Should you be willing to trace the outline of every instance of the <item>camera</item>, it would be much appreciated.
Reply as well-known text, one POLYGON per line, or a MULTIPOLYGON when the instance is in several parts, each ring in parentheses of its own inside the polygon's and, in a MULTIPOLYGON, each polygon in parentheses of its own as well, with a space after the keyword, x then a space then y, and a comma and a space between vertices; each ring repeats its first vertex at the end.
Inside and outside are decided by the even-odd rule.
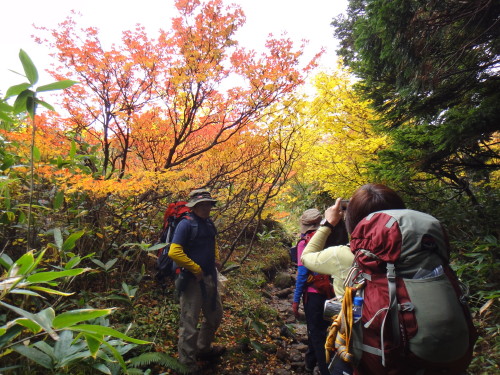
POLYGON ((341 200, 341 208, 343 211, 347 210, 347 206, 348 206, 350 200, 341 200))

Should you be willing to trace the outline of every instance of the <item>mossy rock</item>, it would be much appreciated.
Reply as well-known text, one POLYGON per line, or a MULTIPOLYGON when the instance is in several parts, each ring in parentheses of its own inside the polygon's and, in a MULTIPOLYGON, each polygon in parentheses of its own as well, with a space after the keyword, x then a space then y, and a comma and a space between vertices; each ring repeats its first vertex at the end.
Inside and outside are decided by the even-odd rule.
POLYGON ((293 286, 294 282, 293 278, 291 276, 288 272, 278 272, 273 282, 276 287, 282 289, 287 288, 293 286))

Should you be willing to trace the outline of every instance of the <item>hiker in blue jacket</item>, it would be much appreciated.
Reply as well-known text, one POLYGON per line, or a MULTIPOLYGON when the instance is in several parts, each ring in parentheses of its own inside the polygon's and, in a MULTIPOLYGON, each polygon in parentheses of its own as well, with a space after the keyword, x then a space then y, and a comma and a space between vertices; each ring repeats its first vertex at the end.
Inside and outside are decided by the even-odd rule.
POLYGON ((221 323, 223 314, 221 300, 217 285, 218 253, 216 243, 216 229, 210 217, 211 210, 216 202, 207 190, 199 189, 191 192, 186 206, 191 208, 192 212, 189 217, 181 221, 176 228, 168 255, 183 269, 176 282, 177 291, 180 295, 180 305, 181 313, 178 345, 179 361, 187 367, 191 374, 197 374, 200 369, 196 360, 210 360, 221 356, 225 351, 224 347, 212 345, 216 331, 221 323), (196 220, 197 232, 195 237, 191 239, 192 220, 196 220), (201 312, 204 315, 199 331, 197 328, 201 312))
POLYGON ((332 298, 334 295, 329 276, 320 274, 313 273, 306 268, 300 260, 303 251, 308 241, 319 227, 322 219, 321 211, 314 209, 307 209, 300 218, 301 235, 297 247, 297 255, 298 263, 295 292, 292 307, 295 317, 299 319, 299 304, 302 297, 306 319, 308 338, 308 349, 305 356, 305 368, 306 372, 312 372, 317 365, 321 375, 329 375, 324 347, 329 323, 323 319, 323 309, 326 300, 332 298))

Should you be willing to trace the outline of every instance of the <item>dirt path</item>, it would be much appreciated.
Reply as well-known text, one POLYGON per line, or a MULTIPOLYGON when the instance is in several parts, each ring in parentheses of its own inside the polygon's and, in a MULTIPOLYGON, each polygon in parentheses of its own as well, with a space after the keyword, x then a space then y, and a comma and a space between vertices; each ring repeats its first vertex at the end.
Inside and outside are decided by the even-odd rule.
POLYGON ((307 350, 307 329, 303 312, 301 306, 300 310, 301 316, 299 320, 294 317, 292 309, 293 297, 295 281, 295 269, 292 268, 288 271, 293 282, 289 287, 277 287, 271 283, 268 288, 270 304, 275 308, 284 324, 280 333, 283 338, 281 350, 278 350, 277 355, 284 364, 282 368, 276 368, 274 374, 278 375, 291 374, 310 374, 305 371, 304 362, 305 354, 307 350))

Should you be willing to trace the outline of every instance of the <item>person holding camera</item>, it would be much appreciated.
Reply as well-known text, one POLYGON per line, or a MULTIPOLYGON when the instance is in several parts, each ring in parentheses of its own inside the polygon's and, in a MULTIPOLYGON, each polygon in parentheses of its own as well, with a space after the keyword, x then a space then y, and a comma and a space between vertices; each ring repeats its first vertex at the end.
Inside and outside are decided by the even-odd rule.
MULTIPOLYGON (((348 245, 325 246, 328 238, 333 231, 344 221, 349 235, 361 220, 372 212, 391 209, 404 209, 405 205, 400 196, 393 190, 382 184, 366 184, 357 189, 346 206, 342 204, 342 199, 338 198, 333 206, 327 208, 320 226, 305 248, 301 256, 301 261, 309 270, 320 273, 333 275, 334 281, 334 288, 337 297, 341 300, 344 295, 344 282, 354 261, 354 256, 348 245)), ((336 375, 350 375, 353 370, 350 364, 339 360, 333 367, 329 374, 336 375)))
POLYGON ((327 208, 320 226, 303 251, 301 260, 305 267, 314 272, 329 274, 334 278, 334 289, 337 297, 343 297, 345 279, 353 262, 354 257, 348 245, 325 246, 326 242, 332 231, 336 230, 337 226, 344 220, 349 235, 361 220, 372 212, 391 209, 404 209, 405 205, 400 196, 393 190, 383 184, 366 184, 357 189, 351 198, 347 206, 343 208, 342 199, 338 198, 333 206, 327 208))

